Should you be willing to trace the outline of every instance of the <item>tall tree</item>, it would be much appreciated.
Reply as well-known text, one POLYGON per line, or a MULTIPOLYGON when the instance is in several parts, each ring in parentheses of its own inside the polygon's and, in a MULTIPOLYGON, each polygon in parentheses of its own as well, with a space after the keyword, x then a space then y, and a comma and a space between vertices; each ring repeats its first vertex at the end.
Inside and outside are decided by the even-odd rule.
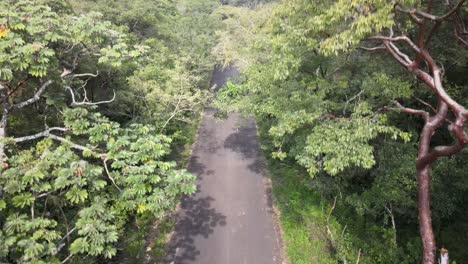
POLYGON ((327 31, 325 27, 343 25, 339 20, 349 18, 349 22, 344 24, 346 30, 340 30, 319 43, 321 51, 327 54, 341 50, 347 50, 352 46, 359 45, 363 38, 366 42, 373 41, 381 42, 382 46, 360 48, 370 51, 383 50, 389 53, 395 61, 401 65, 410 73, 419 79, 437 99, 437 107, 429 106, 433 110, 434 114, 422 109, 414 109, 402 106, 399 102, 395 100, 396 109, 405 113, 421 116, 424 122, 419 139, 419 150, 416 163, 418 186, 418 204, 420 233, 423 244, 423 263, 428 264, 436 263, 436 244, 432 224, 430 190, 430 173, 432 165, 441 157, 453 155, 460 152, 468 142, 468 137, 465 133, 465 122, 468 117, 468 111, 462 104, 448 94, 444 84, 444 75, 439 63, 434 58, 435 52, 430 52, 432 40, 437 37, 438 30, 446 24, 453 28, 454 38, 460 42, 459 50, 468 47, 464 38, 464 29, 463 18, 461 13, 463 5, 466 1, 462 0, 455 3, 447 0, 444 6, 431 0, 423 3, 374 1, 359 1, 348 3, 341 1, 330 6, 328 10, 314 19, 315 25, 321 30, 327 31), (431 146, 432 139, 440 129, 447 129, 454 138, 454 143, 450 145, 431 146), (407 16, 414 25, 409 27, 404 25, 406 21, 401 15, 407 16), (325 20, 330 17, 334 18, 329 22, 325 20))

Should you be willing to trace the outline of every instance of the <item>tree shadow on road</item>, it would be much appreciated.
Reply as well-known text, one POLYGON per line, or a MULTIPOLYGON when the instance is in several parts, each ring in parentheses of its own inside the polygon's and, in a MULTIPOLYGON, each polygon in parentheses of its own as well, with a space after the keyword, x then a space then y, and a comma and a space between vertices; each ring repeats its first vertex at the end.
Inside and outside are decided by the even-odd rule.
POLYGON ((241 155, 243 159, 251 159, 253 162, 247 166, 249 169, 254 172, 262 175, 265 168, 265 165, 263 161, 260 157, 258 142, 257 131, 255 123, 252 119, 248 119, 242 121, 240 125, 235 132, 229 135, 226 139, 224 143, 224 148, 227 148, 241 155))
POLYGON ((210 204, 215 200, 211 197, 207 196, 202 198, 186 197, 182 200, 182 211, 175 227, 175 233, 172 239, 165 261, 165 263, 183 264, 186 263, 196 263, 196 259, 200 252, 195 245, 195 237, 200 236, 207 238, 213 233, 215 228, 226 225, 226 216, 216 211, 210 204))
POLYGON ((168 245, 168 248, 164 263, 171 264, 197 263, 196 260, 200 252, 195 245, 195 238, 200 236, 204 238, 208 238, 213 233, 215 229, 226 225, 226 216, 216 210, 212 204, 215 199, 210 196, 199 197, 201 192, 201 186, 199 183, 202 175, 208 175, 214 173, 214 171, 206 170, 205 166, 199 162, 197 156, 192 156, 188 170, 197 176, 197 193, 191 196, 186 196, 182 198, 178 215, 176 215, 176 224, 174 229, 174 233, 168 245))
POLYGON ((243 121, 240 125, 233 133, 228 136, 224 142, 224 147, 232 150, 233 151, 241 154, 243 159, 251 159, 256 158, 258 154, 257 143, 256 129, 255 124, 252 120, 248 120, 244 123, 243 121))

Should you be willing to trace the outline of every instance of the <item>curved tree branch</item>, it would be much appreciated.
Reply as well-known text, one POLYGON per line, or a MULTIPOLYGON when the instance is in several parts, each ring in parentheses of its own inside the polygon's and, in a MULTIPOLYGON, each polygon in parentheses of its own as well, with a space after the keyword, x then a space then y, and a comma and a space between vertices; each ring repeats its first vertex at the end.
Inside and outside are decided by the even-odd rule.
POLYGON ((395 100, 394 102, 397 107, 395 108, 390 108, 390 110, 396 110, 410 114, 417 115, 421 116, 425 121, 427 121, 431 118, 430 117, 429 113, 423 110, 419 110, 405 107, 395 100))
POLYGON ((67 128, 57 127, 51 127, 53 128, 49 128, 43 131, 32 135, 16 138, 13 140, 17 143, 22 143, 22 142, 34 140, 45 137, 49 137, 50 136, 50 132, 55 131, 57 131, 66 132, 71 130, 67 128))
POLYGON ((45 82, 34 95, 33 97, 23 102, 16 104, 13 105, 9 108, 14 109, 20 109, 29 105, 39 100, 41 95, 45 91, 47 87, 51 85, 53 82, 54 81, 50 80, 46 82, 45 82))
POLYGON ((115 100, 116 96, 115 90, 113 90, 113 95, 112 99, 104 101, 94 102, 90 102, 85 98, 83 101, 79 102, 76 101, 75 95, 72 88, 69 86, 65 86, 65 89, 69 91, 71 95, 72 101, 71 105, 74 106, 90 106, 94 105, 105 104, 113 102, 115 100))
POLYGON ((420 19, 418 20, 427 19, 433 21, 442 21, 446 20, 458 11, 461 7, 466 1, 467 0, 460 0, 450 11, 445 14, 441 16, 437 16, 414 8, 410 9, 406 9, 398 5, 395 6, 395 10, 407 14, 411 16, 420 16, 416 18, 420 19))
POLYGON ((17 138, 14 139, 15 143, 20 143, 24 142, 38 139, 46 137, 65 143, 70 145, 70 147, 77 150, 86 151, 98 156, 102 159, 106 159, 106 154, 98 153, 95 151, 89 148, 82 145, 77 144, 66 138, 52 134, 51 133, 51 132, 56 131, 67 132, 72 130, 68 128, 56 127, 52 127, 40 132, 33 135, 17 138))

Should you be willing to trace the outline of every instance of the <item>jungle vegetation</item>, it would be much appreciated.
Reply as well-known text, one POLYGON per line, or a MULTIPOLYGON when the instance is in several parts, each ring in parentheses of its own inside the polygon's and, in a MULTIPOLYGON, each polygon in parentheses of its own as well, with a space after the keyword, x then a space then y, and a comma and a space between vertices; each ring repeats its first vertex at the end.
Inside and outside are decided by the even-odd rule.
POLYGON ((186 132, 211 96, 207 86, 214 62, 211 49, 215 42, 214 30, 216 26, 211 14, 219 4, 215 1, 54 1, 0 0, 0 93, 2 105, 2 115, 0 127, 0 154, 2 166, 0 170, 0 263, 25 263, 106 262, 117 254, 125 235, 125 226, 137 217, 147 215, 157 219, 163 217, 172 211, 182 194, 190 194, 195 191, 194 176, 186 172, 170 155, 175 148, 191 140, 186 132))
MULTIPOLYGON (((240 67, 242 74, 239 80, 228 85, 218 93, 218 106, 227 111, 237 111, 255 115, 260 126, 266 152, 274 159, 270 162, 277 171, 279 163, 294 168, 277 176, 277 198, 286 204, 282 213, 300 218, 282 220, 288 224, 309 225, 309 233, 323 231, 326 242, 316 254, 327 250, 332 253, 329 260, 296 259, 293 263, 436 263, 437 256, 448 257, 447 249, 452 251, 452 260, 466 262, 466 254, 460 245, 467 237, 466 220, 467 214, 466 199, 467 183, 465 166, 467 137, 465 121, 468 116, 466 95, 467 43, 465 26, 467 6, 464 1, 380 1, 314 1, 292 0, 260 5, 251 9, 226 7, 222 10, 226 29, 220 36, 215 52, 225 64, 234 63, 240 67), (292 184, 287 189, 287 174, 302 174, 310 177, 299 177, 296 181, 302 182, 311 193, 309 198, 305 195, 288 197, 288 192, 305 193, 292 184), (297 200, 297 211, 309 206, 305 199, 311 199, 313 212, 317 194, 320 205, 329 207, 314 217, 312 212, 290 212, 291 199, 297 200), (336 221, 334 229, 330 220, 333 215, 336 221), (321 221, 323 228, 312 228, 321 221)), ((302 254, 292 248, 289 254, 302 254)))
POLYGON ((0 0, 0 94, 1 106, 0 137, 0 263, 107 263, 122 252, 128 226, 138 218, 162 219, 172 212, 181 196, 195 193, 195 176, 184 171, 183 160, 174 152, 193 140, 192 130, 205 106, 212 102, 225 112, 239 112, 255 118, 273 182, 274 201, 279 210, 287 254, 290 263, 434 263, 449 252, 451 263, 467 263, 468 224, 466 146, 468 43, 466 25, 468 6, 465 0, 287 0, 280 1, 216 0, 82 0, 0 0), (226 66, 235 63, 242 75, 223 87, 215 97, 208 86, 213 66, 217 63, 226 66))

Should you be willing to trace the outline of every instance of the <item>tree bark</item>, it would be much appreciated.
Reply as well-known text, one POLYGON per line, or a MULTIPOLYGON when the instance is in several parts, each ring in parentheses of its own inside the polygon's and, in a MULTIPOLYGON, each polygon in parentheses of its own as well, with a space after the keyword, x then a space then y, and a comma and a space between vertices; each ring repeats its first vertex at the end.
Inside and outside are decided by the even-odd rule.
POLYGON ((419 223, 420 235, 422 240, 423 246, 423 264, 434 264, 436 257, 436 246, 435 239, 432 226, 432 220, 430 204, 430 166, 428 165, 421 169, 418 169, 417 173, 418 179, 418 211, 419 223))

